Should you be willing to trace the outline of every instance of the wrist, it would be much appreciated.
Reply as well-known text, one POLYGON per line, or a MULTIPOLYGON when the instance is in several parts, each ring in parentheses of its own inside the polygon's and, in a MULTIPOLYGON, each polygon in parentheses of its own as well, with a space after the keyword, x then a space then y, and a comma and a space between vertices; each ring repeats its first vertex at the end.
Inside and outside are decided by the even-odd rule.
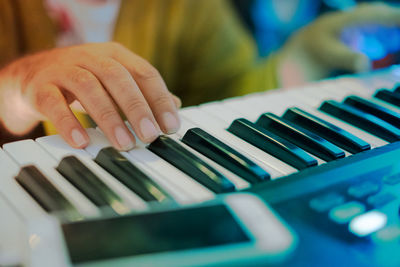
POLYGON ((20 71, 16 69, 15 64, 10 64, 10 65, 0 70, 0 118, 5 128, 12 134, 21 135, 25 134, 29 132, 38 125, 40 116, 29 103, 27 94, 22 92, 22 85, 20 77, 20 71))

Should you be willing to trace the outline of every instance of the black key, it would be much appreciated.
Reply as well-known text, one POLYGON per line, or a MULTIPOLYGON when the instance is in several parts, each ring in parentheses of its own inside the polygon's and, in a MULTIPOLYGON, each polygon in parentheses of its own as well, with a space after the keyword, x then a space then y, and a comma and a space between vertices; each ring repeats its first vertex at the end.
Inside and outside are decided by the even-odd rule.
POLYGON ((72 184, 77 188, 92 201, 95 205, 100 207, 105 206, 109 206, 118 208, 124 205, 122 201, 118 195, 113 191, 99 178, 78 159, 73 156, 68 156, 63 158, 56 169, 72 184))
POLYGON ((352 153, 358 153, 367 150, 371 148, 370 144, 369 144, 348 132, 336 126, 309 113, 298 108, 290 108, 284 113, 283 118, 308 130, 344 149, 352 153))
POLYGON ((95 159, 95 162, 101 166, 117 179, 125 185, 139 196, 146 201, 155 201, 162 202, 167 200, 171 197, 160 187, 150 178, 138 168, 134 165, 120 153, 112 147, 102 148, 95 159))
POLYGON ((305 129, 277 116, 271 113, 265 113, 257 120, 256 124, 280 136, 285 139, 309 152, 326 161, 329 161, 345 157, 345 152, 333 144, 322 138, 305 129))
POLYGON ((148 146, 148 149, 197 181, 211 190, 216 193, 223 193, 235 191, 235 186, 225 177, 198 157, 194 155, 172 139, 166 136, 160 136, 148 146))
POLYGON ((193 128, 188 130, 182 139, 182 142, 186 144, 234 173, 251 183, 255 183, 271 179, 270 175, 264 170, 249 159, 211 135, 199 128, 193 128))
POLYGON ((380 99, 396 106, 400 107, 400 94, 398 93, 393 92, 387 89, 380 89, 374 96, 374 97, 380 99))
POLYGON ((318 164, 316 160, 304 151, 295 145, 263 128, 245 119, 242 118, 234 120, 228 129, 228 131, 264 151, 270 154, 292 166, 298 169, 304 169, 318 164))
POLYGON ((82 217, 76 209, 48 179, 35 167, 35 166, 32 165, 28 166, 22 167, 19 173, 15 178, 18 183, 48 212, 58 212, 64 214, 67 218, 80 220, 82 217))
POLYGON ((371 114, 389 123, 398 128, 400 128, 400 113, 398 113, 382 106, 357 96, 350 96, 345 99, 344 103, 348 105, 352 106, 358 109, 371 114))
POLYGON ((330 100, 325 102, 318 108, 322 111, 333 116, 373 134, 381 138, 390 142, 394 142, 400 140, 400 129, 397 128, 373 115, 364 112, 354 108, 346 104, 344 104, 331 100, 330 100))

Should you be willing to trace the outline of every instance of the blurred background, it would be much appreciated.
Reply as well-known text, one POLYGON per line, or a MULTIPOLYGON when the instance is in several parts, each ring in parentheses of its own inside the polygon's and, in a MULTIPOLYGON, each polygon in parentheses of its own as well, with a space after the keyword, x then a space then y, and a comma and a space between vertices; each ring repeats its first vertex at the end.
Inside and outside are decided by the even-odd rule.
MULTIPOLYGON (((384 2, 399 5, 400 0, 373 1, 369 0, 360 1, 352 0, 231 0, 235 8, 245 24, 253 35, 257 43, 260 57, 265 57, 280 47, 291 34, 312 21, 321 14, 331 11, 346 10, 354 7, 357 3, 368 2, 384 2)), ((352 49, 363 53, 373 60, 373 68, 376 69, 400 63, 400 28, 390 27, 381 28, 374 25, 366 25, 362 27, 347 28, 343 31, 341 37, 342 41, 351 47, 352 49)))

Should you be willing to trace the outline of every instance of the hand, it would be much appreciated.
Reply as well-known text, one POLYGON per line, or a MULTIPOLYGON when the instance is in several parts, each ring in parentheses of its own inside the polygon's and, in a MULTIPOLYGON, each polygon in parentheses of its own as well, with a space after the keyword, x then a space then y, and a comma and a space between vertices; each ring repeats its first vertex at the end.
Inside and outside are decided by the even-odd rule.
POLYGON ((174 133, 180 125, 177 109, 180 105, 180 100, 169 92, 162 78, 156 69, 145 60, 117 43, 103 43, 101 44, 87 44, 73 47, 59 48, 32 55, 16 60, 0 71, 0 115, 5 125, 12 133, 24 133, 34 126, 42 119, 47 118, 53 123, 61 136, 73 147, 82 148, 88 145, 89 141, 88 135, 73 114, 69 106, 74 100, 78 100, 102 130, 113 145, 120 150, 129 150, 135 145, 135 137, 129 132, 120 115, 119 109, 123 112, 139 139, 145 142, 151 142, 159 135, 160 129, 165 133, 174 133))
POLYGON ((334 70, 343 70, 357 73, 370 70, 371 63, 367 56, 358 52, 353 51, 340 40, 340 36, 342 31, 345 27, 369 24, 385 26, 400 26, 400 8, 395 7, 380 3, 375 3, 371 4, 361 4, 349 11, 328 13, 322 16, 309 25, 302 29, 291 38, 289 40, 280 53, 280 62, 278 70, 279 75, 282 86, 286 87, 300 84, 310 81, 325 78, 334 70))

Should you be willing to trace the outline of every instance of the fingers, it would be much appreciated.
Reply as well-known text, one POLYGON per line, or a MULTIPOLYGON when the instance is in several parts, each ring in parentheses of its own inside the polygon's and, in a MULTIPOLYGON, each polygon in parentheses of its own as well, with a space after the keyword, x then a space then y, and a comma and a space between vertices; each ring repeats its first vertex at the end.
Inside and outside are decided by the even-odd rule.
POLYGON ((143 142, 148 143, 153 141, 159 136, 160 130, 149 105, 138 86, 129 72, 118 62, 110 58, 103 58, 91 65, 83 63, 85 68, 92 72, 100 81, 126 116, 136 134, 143 142))
POLYGON ((72 67, 62 70, 68 77, 57 80, 60 87, 65 88, 72 92, 95 121, 113 145, 115 147, 120 150, 129 150, 133 148, 135 143, 135 139, 129 131, 119 114, 112 100, 96 77, 90 72, 84 69, 77 67, 72 67))
POLYGON ((325 68, 329 70, 338 69, 354 72, 361 72, 370 70, 371 66, 370 60, 364 55, 354 51, 343 43, 340 37, 343 30, 346 27, 365 25, 376 25, 393 26, 400 25, 400 8, 395 7, 380 3, 362 4, 353 9, 348 11, 330 13, 322 16, 304 30, 304 35, 296 40, 304 44, 309 54, 313 56, 314 63, 321 68, 325 68))
POLYGON ((112 56, 112 57, 123 65, 127 69, 134 79, 139 87, 143 95, 150 107, 159 126, 164 133, 174 133, 180 128, 180 120, 177 111, 176 103, 168 90, 164 81, 158 71, 144 59, 132 53, 128 50, 122 47, 117 47, 112 56))
POLYGON ((86 132, 80 124, 70 109, 64 97, 57 86, 51 84, 47 84, 40 88, 38 88, 33 100, 34 102, 35 108, 52 122, 59 133, 67 143, 76 148, 83 148, 87 146, 89 142, 89 138, 86 132))
POLYGON ((347 17, 342 17, 340 23, 343 25, 354 24, 352 25, 363 23, 369 23, 385 25, 391 26, 400 25, 400 8, 396 6, 378 2, 374 3, 368 3, 360 4, 354 9, 346 13, 347 17))
POLYGON ((114 146, 121 150, 128 150, 133 148, 135 141, 134 137, 127 128, 118 111, 120 108, 126 116, 137 136, 145 143, 151 142, 157 138, 161 130, 166 133, 175 133, 181 124, 176 110, 182 105, 180 99, 170 93, 159 73, 148 62, 119 45, 109 45, 105 46, 109 52, 100 51, 98 46, 94 49, 82 49, 79 58, 72 66, 65 65, 62 70, 58 69, 57 72, 64 75, 56 75, 52 82, 57 86, 68 92, 69 99, 77 99, 91 116, 114 146))

